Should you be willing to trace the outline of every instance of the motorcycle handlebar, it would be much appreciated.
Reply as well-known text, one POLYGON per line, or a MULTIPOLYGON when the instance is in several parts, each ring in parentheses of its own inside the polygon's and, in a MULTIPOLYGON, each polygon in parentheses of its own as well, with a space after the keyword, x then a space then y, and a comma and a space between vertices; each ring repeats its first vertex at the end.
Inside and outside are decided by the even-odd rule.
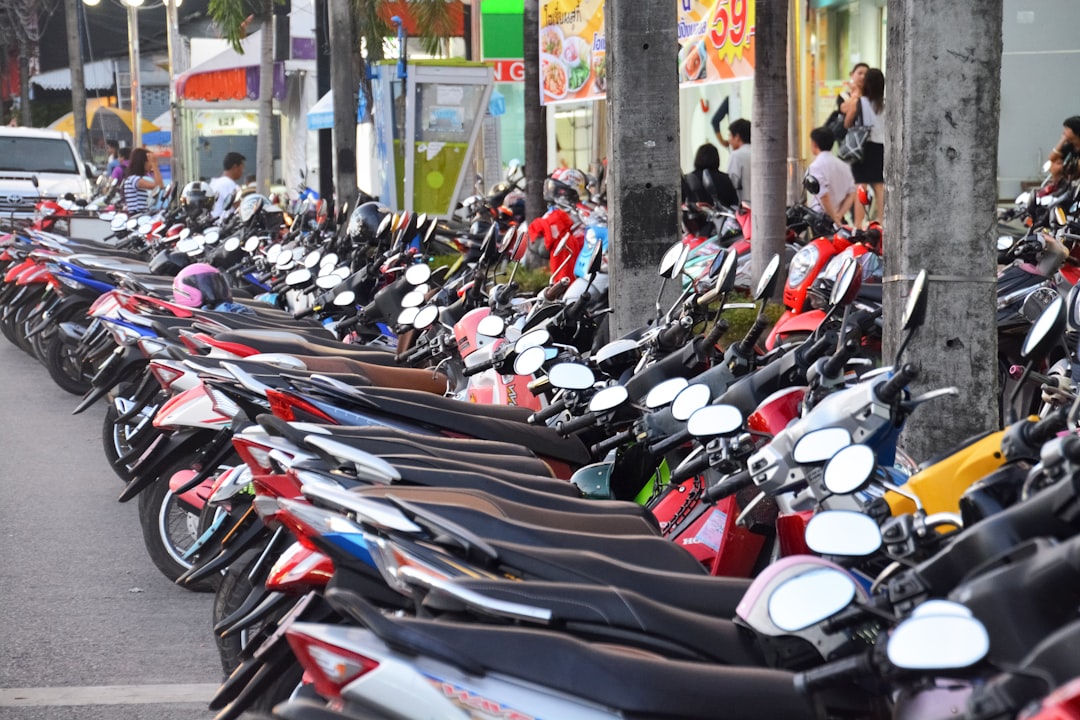
POLYGON ((745 336, 739 343, 738 347, 739 353, 745 357, 749 356, 753 351, 756 344, 769 325, 768 319, 764 316, 759 316, 745 336))
POLYGON ((727 497, 751 485, 752 483, 752 478, 749 470, 744 470, 726 478, 720 482, 707 489, 704 494, 704 499, 709 502, 715 502, 727 497))
POLYGON ((316 310, 314 306, 311 306, 306 309, 296 312, 293 315, 294 319, 303 319, 312 315, 315 314, 316 310))
POLYGON ((836 378, 841 376, 848 361, 857 349, 858 345, 852 341, 848 341, 845 345, 828 358, 825 362, 822 368, 823 374, 826 378, 836 378))
POLYGON ((703 472, 708 469, 710 465, 708 453, 702 452, 699 456, 688 462, 681 464, 674 469, 671 476, 671 482, 676 483, 680 483, 703 472))
POLYGON ((580 416, 567 421, 558 423, 556 427, 557 431, 563 435, 569 435, 578 431, 591 427, 596 422, 597 414, 590 412, 586 412, 580 416))
POLYGON ((1045 418, 1032 425, 1030 425, 1026 434, 1028 443, 1034 447, 1040 446, 1051 439, 1059 432, 1066 429, 1066 415, 1064 411, 1059 410, 1050 414, 1045 418))
POLYGON ((896 372, 894 376, 887 381, 876 388, 876 395, 879 400, 886 404, 890 404, 898 398, 907 384, 918 376, 918 371, 912 364, 905 364, 896 372))
POLYGON ((869 653, 863 653, 842 659, 796 674, 794 680, 795 686, 797 691, 804 694, 809 694, 833 682, 867 674, 873 670, 873 665, 869 653))
POLYGON ((634 439, 636 433, 631 429, 617 434, 599 443, 593 445, 590 449, 590 453, 595 457, 604 457, 609 451, 634 439))
POLYGON ((714 324, 708 335, 706 336, 703 347, 707 350, 715 345, 723 335, 730 328, 730 324, 725 319, 719 319, 714 324))
POLYGON ((661 455, 681 445, 689 440, 691 435, 684 429, 669 436, 658 442, 651 445, 649 451, 655 455, 661 455))
POLYGON ((657 343, 660 347, 664 348, 676 346, 682 344, 683 337, 685 330, 679 321, 674 321, 662 330, 657 337, 657 343))
POLYGON ((566 409, 566 400, 562 398, 550 404, 546 407, 534 413, 528 418, 529 423, 534 425, 543 424, 548 420, 566 409))
POLYGON ((546 287, 542 292, 543 299, 550 302, 554 302, 563 296, 570 285, 570 280, 567 278, 562 278, 557 284, 546 287))
POLYGON ((590 299, 590 293, 586 291, 582 293, 580 297, 566 310, 565 314, 568 320, 575 321, 575 322, 579 320, 584 310, 586 304, 590 299))
POLYGON ((490 359, 470 366, 466 366, 462 372, 465 377, 470 377, 489 369, 494 368, 497 362, 499 362, 499 358, 494 357, 490 359))

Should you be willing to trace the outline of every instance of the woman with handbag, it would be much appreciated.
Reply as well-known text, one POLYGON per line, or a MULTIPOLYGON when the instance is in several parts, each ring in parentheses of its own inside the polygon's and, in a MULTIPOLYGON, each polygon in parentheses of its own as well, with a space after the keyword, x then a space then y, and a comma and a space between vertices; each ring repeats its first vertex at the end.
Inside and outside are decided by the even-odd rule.
MULTIPOLYGON (((850 129, 859 125, 870 129, 862 145, 861 160, 852 163, 852 169, 856 183, 872 185, 874 196, 874 218, 880 222, 883 216, 884 198, 883 164, 884 160, 885 122, 885 108, 884 99, 885 79, 881 69, 873 68, 866 71, 861 90, 854 91, 848 101, 840 108, 845 114, 845 127, 850 129)), ((856 203, 856 224, 861 227, 864 211, 861 204, 856 203)))
POLYGON ((849 79, 844 83, 836 98, 835 109, 829 116, 824 124, 832 132, 836 142, 841 142, 846 134, 845 119, 845 114, 841 107, 849 100, 853 93, 861 91, 865 73, 869 68, 868 64, 860 62, 853 67, 849 75, 849 79))

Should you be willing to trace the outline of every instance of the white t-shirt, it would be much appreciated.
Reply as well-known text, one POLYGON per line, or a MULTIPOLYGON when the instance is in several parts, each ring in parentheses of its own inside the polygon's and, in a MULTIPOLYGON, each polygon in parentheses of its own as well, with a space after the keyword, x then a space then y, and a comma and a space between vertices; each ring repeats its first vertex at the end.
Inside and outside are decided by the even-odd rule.
POLYGON ((834 210, 839 209, 839 205, 848 194, 857 190, 850 165, 842 161, 831 152, 822 151, 814 158, 808 169, 808 174, 816 178, 820 186, 820 193, 816 196, 810 196, 808 206, 813 210, 824 213, 824 208, 820 200, 821 196, 828 196, 832 203, 834 210))
POLYGON ((751 203, 751 147, 750 143, 745 143, 737 149, 731 152, 728 168, 728 174, 737 192, 741 202, 751 203))
POLYGON ((231 195, 238 188, 238 184, 226 175, 223 175, 211 180, 209 184, 215 195, 215 203, 212 212, 212 216, 216 218, 221 216, 225 209, 224 205, 227 196, 231 195))
POLYGON ((885 139, 886 121, 884 105, 881 112, 876 114, 870 101, 866 97, 860 98, 862 117, 862 125, 872 128, 868 140, 868 141, 884 145, 885 139))

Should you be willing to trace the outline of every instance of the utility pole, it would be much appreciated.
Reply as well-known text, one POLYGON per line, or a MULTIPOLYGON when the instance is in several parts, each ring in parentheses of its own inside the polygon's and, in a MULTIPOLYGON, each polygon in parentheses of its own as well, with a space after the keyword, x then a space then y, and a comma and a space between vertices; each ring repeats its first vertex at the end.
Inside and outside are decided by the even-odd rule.
MULTIPOLYGON (((656 267, 666 248, 678 240, 678 217, 680 189, 677 48, 677 4, 664 0, 643 2, 608 2, 605 9, 606 49, 609 87, 608 102, 611 136, 609 200, 611 242, 609 246, 610 290, 614 312, 611 318, 611 337, 620 337, 655 316, 656 267)), ((535 44, 526 54, 536 53, 535 44)))
POLYGON ((137 9, 135 5, 126 5, 129 45, 130 85, 131 89, 132 133, 132 148, 141 147, 142 114, 140 67, 140 48, 137 9))
POLYGON ((548 149, 547 144, 547 108, 541 105, 539 57, 539 0, 524 0, 523 20, 525 139, 526 217, 530 221, 543 215, 546 209, 543 194, 543 185, 546 178, 548 149))
POLYGON ((755 60, 751 144, 752 182, 751 195, 753 234, 752 265, 755 282, 773 256, 784 251, 786 232, 786 220, 788 136, 787 37, 788 19, 788 0, 756 0, 755 60))
POLYGON ((923 267, 929 272, 927 321, 909 344, 902 361, 914 364, 921 373, 915 385, 920 391, 955 386, 959 397, 935 400, 932 407, 914 412, 907 424, 902 444, 912 457, 919 462, 973 435, 998 426, 998 359, 997 355, 995 213, 1003 7, 1001 0, 977 3, 927 3, 916 0, 889 0, 885 162, 885 278, 886 360, 890 360, 898 344, 901 312, 913 278, 923 267))
POLYGON ((259 117, 259 130, 256 142, 256 184, 257 192, 264 195, 269 195, 273 171, 273 137, 274 59, 274 27, 273 0, 261 0, 258 7, 261 24, 258 113, 259 117))
POLYGON ((185 135, 180 107, 177 99, 175 78, 188 69, 187 53, 180 35, 177 6, 179 0, 165 0, 170 83, 169 92, 171 119, 171 137, 172 155, 170 167, 173 184, 182 184, 187 178, 185 159, 185 135))
MULTIPOLYGON (((330 56, 327 0, 317 0, 315 5, 316 19, 316 82, 317 94, 320 99, 331 90, 330 77, 330 56)), ((320 129, 318 133, 318 146, 319 168, 318 189, 320 196, 327 199, 331 198, 331 188, 333 184, 333 141, 331 129, 320 129)), ((312 184, 311 178, 307 178, 308 186, 312 184)))
POLYGON ((79 0, 64 0, 65 19, 67 34, 67 44, 71 82, 71 92, 74 127, 74 141, 80 156, 87 162, 90 157, 90 148, 87 140, 86 103, 86 92, 82 53, 82 47, 79 17, 79 0))
POLYGON ((338 0, 330 0, 329 5, 331 61, 331 87, 333 91, 335 166, 334 203, 335 212, 347 202, 351 208, 356 199, 357 187, 356 169, 357 95, 358 84, 352 60, 352 54, 354 45, 353 22, 349 3, 338 0))

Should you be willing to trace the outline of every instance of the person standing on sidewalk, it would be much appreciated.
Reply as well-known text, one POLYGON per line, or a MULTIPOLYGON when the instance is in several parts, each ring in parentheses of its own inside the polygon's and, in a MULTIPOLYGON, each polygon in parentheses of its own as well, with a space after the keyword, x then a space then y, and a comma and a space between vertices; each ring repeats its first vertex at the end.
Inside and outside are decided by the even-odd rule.
POLYGON ((237 152, 228 152, 224 158, 223 167, 224 171, 222 175, 210 181, 210 187, 216 198, 212 213, 213 218, 219 218, 224 211, 226 201, 232 197, 239 187, 238 181, 244 176, 246 159, 243 155, 237 152))
POLYGON ((751 122, 742 118, 732 122, 729 127, 730 140, 725 139, 719 132, 715 134, 722 145, 731 149, 731 154, 728 167, 728 174, 742 202, 749 203, 751 196, 751 122))
MULTIPOLYGON (((856 183, 873 185, 873 207, 874 219, 881 223, 885 199, 885 193, 883 177, 884 149, 886 126, 884 91, 885 87, 885 79, 881 69, 873 68, 865 72, 862 90, 856 90, 842 107, 845 114, 845 125, 848 129, 855 124, 857 119, 865 126, 870 128, 870 133, 863 146, 863 157, 861 162, 851 165, 856 183)), ((856 204, 856 226, 862 227, 864 211, 861 204, 856 204)))
POLYGON ((808 175, 816 179, 819 185, 819 192, 811 197, 808 206, 811 210, 825 213, 838 224, 843 224, 844 217, 854 204, 856 195, 856 186, 851 167, 833 154, 834 136, 827 127, 819 127, 810 132, 811 150, 814 157, 807 171, 808 175))
POLYGON ((133 214, 145 212, 149 205, 149 191, 164 186, 157 164, 153 156, 146 148, 141 147, 132 150, 127 172, 122 185, 122 190, 127 214, 133 214))

